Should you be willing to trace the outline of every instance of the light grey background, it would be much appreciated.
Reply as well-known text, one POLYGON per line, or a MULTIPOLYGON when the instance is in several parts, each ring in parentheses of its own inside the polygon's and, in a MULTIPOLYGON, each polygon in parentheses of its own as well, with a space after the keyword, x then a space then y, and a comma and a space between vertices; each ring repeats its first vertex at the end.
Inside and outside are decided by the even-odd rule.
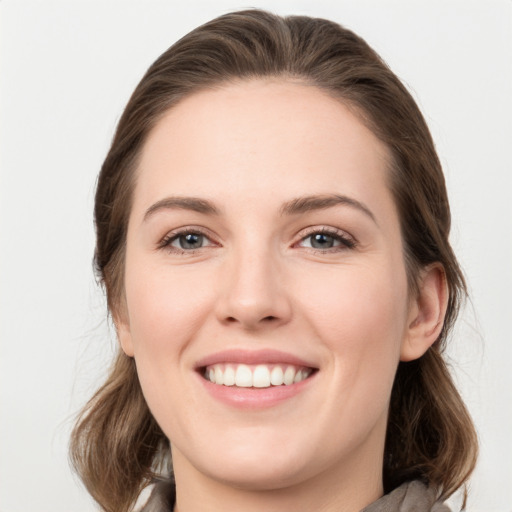
POLYGON ((224 0, 179 2, 129 1, 44 1, 0 0, 0 139, 1 143, 0 206, 0 512, 84 512, 96 509, 70 471, 67 462, 67 443, 73 415, 98 384, 106 370, 115 342, 104 319, 105 303, 94 281, 91 266, 93 250, 92 203, 96 176, 124 104, 146 68, 171 43, 197 25, 229 10, 256 5, 283 14, 308 14, 335 19, 366 38, 410 88, 427 118, 446 172, 454 219, 452 241, 468 277, 472 300, 461 321, 451 349, 454 372, 477 425, 481 441, 481 459, 471 483, 469 512, 512 512, 512 338, 510 334, 512 271, 512 155, 512 2, 508 0, 462 0, 256 1, 253 5, 224 0))

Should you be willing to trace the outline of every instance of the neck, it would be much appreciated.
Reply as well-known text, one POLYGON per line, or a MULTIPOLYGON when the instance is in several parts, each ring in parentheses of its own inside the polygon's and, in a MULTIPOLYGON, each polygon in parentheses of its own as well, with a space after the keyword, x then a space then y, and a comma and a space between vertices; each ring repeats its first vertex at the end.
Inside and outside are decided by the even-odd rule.
POLYGON ((173 450, 173 463, 175 471, 177 500, 174 512, 233 512, 243 510, 247 512, 281 512, 286 509, 296 512, 358 512, 383 495, 382 478, 382 457, 376 457, 373 449, 366 457, 359 452, 355 454, 352 461, 345 459, 342 466, 338 468, 329 467, 327 471, 317 474, 313 477, 287 486, 260 489, 236 487, 228 483, 216 480, 202 473, 192 466, 177 450, 173 450))

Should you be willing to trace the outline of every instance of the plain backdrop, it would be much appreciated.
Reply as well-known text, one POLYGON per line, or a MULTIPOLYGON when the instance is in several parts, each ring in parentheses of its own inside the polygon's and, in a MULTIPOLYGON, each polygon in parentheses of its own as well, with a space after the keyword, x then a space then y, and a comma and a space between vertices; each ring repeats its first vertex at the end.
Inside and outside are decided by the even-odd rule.
POLYGON ((73 415, 97 387, 108 366, 116 342, 105 318, 105 299, 95 283, 91 266, 94 244, 92 205, 96 177, 126 100, 146 69, 159 54, 192 28, 226 11, 255 6, 283 14, 308 14, 333 19, 362 35, 381 55, 408 86, 428 120, 445 170, 453 213, 452 242, 464 268, 471 291, 471 302, 458 326, 449 354, 455 376, 476 422, 481 442, 481 458, 471 482, 469 512, 511 512, 512 508, 512 340, 510 333, 512 272, 512 2, 508 0, 462 0, 256 1, 252 5, 231 1, 52 1, 4 0, 0 2, 0 136, 1 143, 0 216, 0 512, 83 512, 97 509, 68 467, 67 446, 73 415))

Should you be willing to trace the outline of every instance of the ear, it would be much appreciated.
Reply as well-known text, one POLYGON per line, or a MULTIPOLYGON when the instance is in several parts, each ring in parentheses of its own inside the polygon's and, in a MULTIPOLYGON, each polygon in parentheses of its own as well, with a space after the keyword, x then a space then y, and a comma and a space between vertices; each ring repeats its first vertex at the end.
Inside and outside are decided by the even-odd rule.
POLYGON ((121 306, 122 311, 120 311, 113 315, 113 319, 115 326, 118 339, 122 349, 127 356, 132 357, 134 356, 133 343, 131 333, 129 318, 125 306, 121 306))
POLYGON ((402 344, 400 357, 400 361, 409 361, 417 359, 423 355, 437 339, 443 327, 448 300, 448 291, 444 269, 440 263, 435 263, 426 267, 421 273, 417 296, 411 300, 408 322, 407 331, 402 344))

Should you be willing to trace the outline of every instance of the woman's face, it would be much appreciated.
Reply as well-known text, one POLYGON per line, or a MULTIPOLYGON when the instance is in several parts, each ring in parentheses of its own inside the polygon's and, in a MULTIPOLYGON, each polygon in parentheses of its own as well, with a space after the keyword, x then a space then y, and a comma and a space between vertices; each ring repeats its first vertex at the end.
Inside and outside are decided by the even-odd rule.
POLYGON ((126 306, 117 323, 123 350, 134 356, 144 395, 155 418, 171 442, 176 473, 196 474, 241 487, 268 489, 306 482, 327 471, 339 478, 380 471, 390 391, 411 320, 398 214, 387 184, 389 151, 343 104, 314 87, 280 81, 249 81, 191 95, 166 114, 151 133, 141 155, 128 231, 125 276, 126 306))

